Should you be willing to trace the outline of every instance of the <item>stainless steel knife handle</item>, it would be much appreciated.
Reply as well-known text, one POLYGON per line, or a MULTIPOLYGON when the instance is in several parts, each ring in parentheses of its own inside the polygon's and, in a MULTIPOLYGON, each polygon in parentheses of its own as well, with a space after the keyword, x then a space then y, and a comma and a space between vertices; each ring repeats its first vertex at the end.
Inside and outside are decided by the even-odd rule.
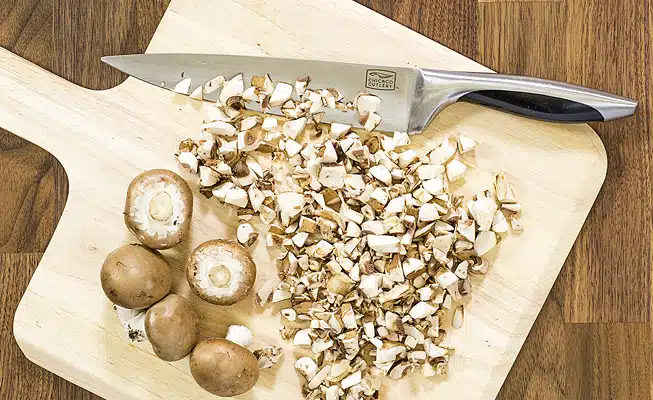
POLYGON ((579 86, 536 78, 486 73, 456 72, 422 69, 422 82, 418 82, 417 89, 418 94, 416 102, 413 106, 410 131, 421 131, 440 110, 452 103, 462 101, 475 103, 524 116, 548 121, 581 123, 596 121, 605 121, 630 116, 635 112, 638 103, 634 100, 579 86))

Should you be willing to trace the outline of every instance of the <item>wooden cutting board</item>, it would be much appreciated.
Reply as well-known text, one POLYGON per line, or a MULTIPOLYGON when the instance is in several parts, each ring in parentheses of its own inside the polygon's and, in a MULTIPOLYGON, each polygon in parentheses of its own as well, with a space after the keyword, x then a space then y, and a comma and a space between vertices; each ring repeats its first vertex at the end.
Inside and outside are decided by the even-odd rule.
MULTIPOLYGON (((67 172, 70 184, 68 201, 60 223, 16 313, 14 330, 17 342, 30 360, 108 399, 214 399, 195 384, 189 373, 187 359, 172 364, 157 360, 148 344, 130 345, 99 285, 99 270, 105 256, 116 247, 134 241, 122 223, 122 209, 127 183, 141 171, 152 168, 179 170, 172 155, 180 139, 196 137, 203 114, 196 103, 132 79, 109 91, 95 92, 80 88, 0 49, 0 126, 46 149, 59 159, 67 172)), ((480 142, 479 150, 463 159, 471 167, 462 193, 491 186, 493 173, 506 169, 524 206, 525 232, 509 236, 491 256, 492 267, 486 277, 473 280, 474 289, 463 328, 453 333, 458 348, 446 379, 415 378, 384 384, 383 398, 435 398, 448 395, 466 399, 494 399, 517 355, 589 211, 604 178, 607 164, 604 148, 595 133, 586 125, 555 125, 523 119, 464 103, 448 107, 414 143, 424 151, 449 135, 464 133, 480 142)), ((173 0, 150 45, 149 52, 186 52, 281 56, 403 66, 407 65, 456 70, 482 71, 486 68, 378 14, 347 0, 197 0, 190 2, 173 0)), ((251 297, 231 308, 214 307, 192 296, 183 275, 183 263, 192 248, 210 238, 233 237, 237 223, 234 213, 213 199, 207 200, 196 192, 192 236, 175 249, 164 251, 175 271, 174 291, 191 299, 203 317, 202 336, 224 335, 228 324, 247 324, 255 333, 254 347, 279 343, 286 351, 285 361, 273 369, 263 371, 257 387, 242 398, 301 398, 299 382, 293 369, 294 347, 281 341, 277 333, 280 323, 275 308, 259 309, 251 297)), ((260 271, 257 286, 276 271, 261 240, 253 250, 260 271)))

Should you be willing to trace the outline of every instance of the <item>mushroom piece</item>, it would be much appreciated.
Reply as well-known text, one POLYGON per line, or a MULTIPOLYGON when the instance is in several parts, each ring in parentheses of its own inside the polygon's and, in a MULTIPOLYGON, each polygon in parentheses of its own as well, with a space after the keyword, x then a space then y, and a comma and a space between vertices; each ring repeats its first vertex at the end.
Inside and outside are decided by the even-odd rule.
POLYGON ((252 288, 256 278, 256 267, 246 248, 234 241, 217 239, 205 242, 198 246, 191 255, 187 267, 187 279, 193 291, 202 299, 215 305, 232 305, 246 297, 252 288))
POLYGON ((200 329, 199 324, 199 315, 189 301, 177 294, 170 294, 148 309, 145 318, 145 331, 148 339, 156 355, 164 361, 176 361, 188 356, 199 340, 200 329))
POLYGON ((225 339, 237 344, 245 348, 249 348, 253 341, 253 336, 251 331, 246 327, 242 325, 229 325, 225 339))
POLYGON ((100 274, 101 285, 105 294, 111 301, 119 306, 130 309, 137 309, 149 307, 163 298, 169 293, 172 281, 171 268, 166 259, 156 251, 139 244, 131 244, 120 247, 109 254, 103 263, 100 274))
POLYGON ((114 304, 113 308, 117 315, 121 324, 123 327, 130 341, 135 342, 142 342, 147 340, 144 323, 146 313, 147 309, 128 309, 114 304))
POLYGON ((193 197, 191 189, 185 180, 180 176, 171 171, 162 169, 154 169, 142 173, 133 179, 128 188, 124 210, 124 220, 127 227, 138 239, 143 244, 154 249, 168 249, 180 243, 186 236, 190 228, 193 206, 193 197))
POLYGON ((212 338, 201 342, 196 346, 191 355, 189 364, 192 375, 197 384, 205 390, 215 395, 223 397, 233 397, 249 391, 257 382, 259 375, 259 362, 252 352, 241 346, 226 339, 212 338))

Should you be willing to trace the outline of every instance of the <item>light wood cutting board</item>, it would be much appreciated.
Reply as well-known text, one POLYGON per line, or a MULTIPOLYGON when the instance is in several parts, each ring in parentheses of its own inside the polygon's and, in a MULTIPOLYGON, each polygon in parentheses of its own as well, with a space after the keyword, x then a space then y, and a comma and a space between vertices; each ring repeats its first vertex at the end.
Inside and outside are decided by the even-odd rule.
MULTIPOLYGON (((67 172, 70 183, 69 197, 61 221, 16 313, 14 328, 16 340, 29 359, 73 382, 109 399, 213 399, 192 381, 186 359, 172 364, 157 360, 148 344, 130 345, 99 285, 99 270, 105 256, 116 247, 134 241, 122 223, 122 209, 126 187, 133 177, 147 168, 178 169, 172 154, 181 138, 196 137, 203 114, 196 103, 132 79, 111 90, 100 92, 85 90, 51 74, 5 50, 0 51, 0 126, 46 149, 59 159, 67 172)), ((548 294, 602 184, 607 164, 603 145, 588 125, 556 125, 528 120, 467 104, 458 104, 446 109, 414 143, 424 151, 446 136, 462 132, 480 142, 479 150, 463 159, 471 168, 461 193, 491 186, 495 172, 507 170, 525 210, 523 217, 526 229, 522 234, 509 236, 491 256, 492 266, 486 277, 473 280, 474 290, 463 327, 452 336, 459 346, 446 379, 409 379, 384 385, 382 398, 437 398, 445 396, 467 399, 494 399, 548 294)), ((452 70, 487 71, 482 66, 355 3, 345 0, 197 0, 190 2, 173 0, 150 45, 149 52, 225 53, 318 59, 402 66, 411 65, 452 70)), ((203 317, 203 336, 224 335, 227 326, 236 323, 248 325, 256 335, 254 347, 280 343, 287 352, 282 365, 263 371, 256 388, 242 398, 301 398, 299 383, 292 366, 295 358, 293 346, 282 342, 277 333, 280 323, 275 308, 260 310, 251 297, 231 308, 212 307, 191 295, 181 267, 191 249, 206 239, 233 237, 237 223, 234 213, 214 199, 206 199, 196 192, 192 237, 177 248, 164 252, 175 269, 174 291, 191 298, 203 317)), ((261 240, 253 251, 260 271, 257 286, 276 271, 261 240)))

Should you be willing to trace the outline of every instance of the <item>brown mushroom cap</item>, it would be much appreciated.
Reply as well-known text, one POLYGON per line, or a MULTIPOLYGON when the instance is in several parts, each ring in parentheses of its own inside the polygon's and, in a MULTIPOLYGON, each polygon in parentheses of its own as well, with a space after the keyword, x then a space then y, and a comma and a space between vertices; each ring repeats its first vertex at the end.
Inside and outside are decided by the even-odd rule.
POLYGON ((225 339, 213 338, 199 343, 192 352, 190 359, 190 367, 191 373, 197 384, 205 390, 218 396, 231 397, 247 392, 256 384, 259 376, 259 364, 253 353, 241 346, 225 339))
POLYGON ((145 331, 148 339, 151 344, 155 354, 160 358, 166 361, 176 361, 188 356, 199 340, 200 329, 199 324, 199 316, 195 309, 187 299, 175 294, 170 294, 148 309, 145 318, 145 331))
POLYGON ((132 309, 146 308, 159 301, 169 293, 172 280, 170 265, 164 257, 156 251, 139 244, 129 244, 116 249, 107 256, 102 266, 100 276, 102 288, 107 297, 114 303, 122 307, 132 309))
POLYGON ((124 210, 124 218, 126 226, 138 239, 142 244, 155 249, 165 249, 173 247, 184 239, 190 229, 193 205, 193 196, 190 186, 182 177, 171 171, 163 169, 154 169, 142 173, 133 179, 128 188, 124 210))
POLYGON ((193 291, 201 298, 208 302, 218 305, 231 305, 245 298, 253 287, 256 277, 256 267, 247 249, 235 241, 218 239, 205 242, 198 246, 191 255, 187 267, 187 279, 193 291))

